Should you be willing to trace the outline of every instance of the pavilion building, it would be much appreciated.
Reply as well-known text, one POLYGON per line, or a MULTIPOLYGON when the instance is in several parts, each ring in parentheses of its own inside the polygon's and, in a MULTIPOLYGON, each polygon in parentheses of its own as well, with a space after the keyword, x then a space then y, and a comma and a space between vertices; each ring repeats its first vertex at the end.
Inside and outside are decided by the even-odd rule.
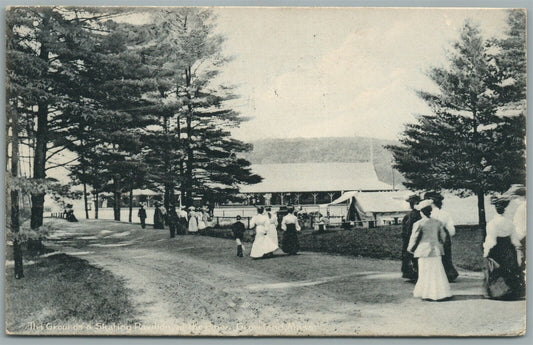
POLYGON ((252 164, 252 171, 263 177, 262 182, 252 185, 241 186, 240 192, 247 196, 249 204, 270 205, 315 205, 331 203, 346 191, 369 192, 385 192, 394 190, 392 185, 379 181, 372 162, 347 163, 330 162, 326 163, 296 163, 274 164, 252 164))

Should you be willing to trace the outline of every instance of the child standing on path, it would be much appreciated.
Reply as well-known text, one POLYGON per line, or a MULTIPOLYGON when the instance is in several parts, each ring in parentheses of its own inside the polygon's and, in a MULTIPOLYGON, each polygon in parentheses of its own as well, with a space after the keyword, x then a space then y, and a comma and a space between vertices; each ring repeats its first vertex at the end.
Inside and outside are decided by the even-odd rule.
POLYGON ((236 241, 237 247, 237 256, 239 257, 243 257, 243 247, 242 243, 244 235, 245 230, 246 230, 244 225, 241 221, 241 216, 238 215, 236 218, 236 222, 232 225, 232 229, 234 237, 236 241))

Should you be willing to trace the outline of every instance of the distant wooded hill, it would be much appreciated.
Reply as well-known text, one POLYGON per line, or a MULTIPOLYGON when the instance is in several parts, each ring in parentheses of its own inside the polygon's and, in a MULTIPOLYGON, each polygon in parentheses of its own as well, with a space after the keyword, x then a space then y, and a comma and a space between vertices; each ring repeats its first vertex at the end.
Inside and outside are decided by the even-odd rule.
POLYGON ((398 187, 400 183, 404 181, 403 177, 395 170, 393 182, 393 170, 391 166, 392 156, 390 152, 384 148, 385 145, 394 144, 398 144, 395 141, 361 137, 336 137, 334 138, 306 138, 284 139, 264 139, 251 142, 254 146, 253 151, 245 154, 245 158, 254 164, 285 163, 295 163, 318 162, 322 163, 331 162, 367 162, 371 160, 371 146, 373 149, 373 156, 374 166, 379 179, 384 182, 398 187))

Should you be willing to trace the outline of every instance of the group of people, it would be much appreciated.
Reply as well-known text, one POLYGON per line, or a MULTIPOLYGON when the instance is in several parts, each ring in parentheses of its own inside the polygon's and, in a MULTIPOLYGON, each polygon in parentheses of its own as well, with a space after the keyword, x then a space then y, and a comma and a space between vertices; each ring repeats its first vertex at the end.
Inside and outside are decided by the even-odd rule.
POLYGON ((64 211, 64 215, 63 215, 66 220, 70 222, 78 222, 78 221, 74 214, 73 205, 71 204, 66 204, 64 211))
MULTIPOLYGON (((412 210, 404 217, 402 224, 402 236, 403 240, 402 255, 402 277, 416 283, 413 293, 414 297, 437 301, 449 299, 452 295, 450 283, 457 279, 458 273, 452 262, 452 254, 451 239, 455 234, 455 228, 454 223, 450 215, 442 209, 443 196, 436 192, 427 192, 423 199, 417 195, 412 195, 407 199, 412 210)), ((486 237, 483 245, 484 251, 483 255, 486 264, 484 284, 485 296, 489 298, 500 299, 515 299, 523 296, 525 289, 524 275, 525 265, 525 238, 526 232, 525 211, 525 199, 517 210, 513 222, 503 216, 506 208, 512 198, 525 196, 525 187, 518 187, 493 200, 497 215, 486 225, 486 237)))
MULTIPOLYGON (((255 259, 273 257, 275 251, 279 248, 278 229, 278 219, 276 215, 272 213, 271 208, 257 207, 257 214, 250 219, 250 229, 255 229, 255 236, 249 256, 255 259)), ((293 207, 289 207, 287 215, 282 218, 280 228, 284 232, 281 244, 281 249, 286 253, 290 255, 296 255, 299 249, 297 232, 302 231, 293 207)), ((237 256, 244 257, 244 249, 243 245, 244 235, 246 228, 242 222, 240 216, 237 216, 237 220, 232 226, 233 233, 237 246, 237 256)))
MULTIPOLYGON (((171 238, 174 238, 176 235, 195 234, 200 230, 206 229, 210 219, 207 208, 203 208, 198 210, 198 212, 194 206, 188 207, 189 213, 183 205, 177 212, 175 205, 170 204, 168 210, 159 202, 154 203, 153 229, 164 229, 166 224, 169 228, 171 238)), ((140 220, 142 229, 146 229, 146 221, 147 215, 146 210, 142 204, 138 211, 138 216, 140 220)))

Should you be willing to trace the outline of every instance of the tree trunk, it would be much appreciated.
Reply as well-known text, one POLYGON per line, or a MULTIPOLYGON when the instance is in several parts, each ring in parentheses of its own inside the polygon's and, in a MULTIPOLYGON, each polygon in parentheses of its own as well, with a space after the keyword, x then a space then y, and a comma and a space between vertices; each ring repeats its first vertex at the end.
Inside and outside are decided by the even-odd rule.
POLYGON ((114 220, 116 221, 120 221, 121 196, 120 181, 120 177, 116 175, 113 178, 113 185, 114 203, 113 207, 114 213, 114 220))
POLYGON ((163 120, 164 141, 165 145, 163 149, 163 155, 164 175, 163 179, 164 183, 164 192, 163 203, 164 207, 168 210, 169 208, 170 200, 169 178, 170 180, 170 165, 169 152, 170 148, 169 139, 169 133, 168 129, 169 125, 168 122, 168 118, 165 113, 163 120))
POLYGON ((89 219, 88 199, 87 196, 87 187, 85 182, 83 182, 83 187, 84 205, 86 219, 89 219))
POLYGON ((95 219, 98 219, 99 203, 99 194, 97 191, 95 194, 95 219))
MULTIPOLYGON (((192 194, 193 188, 193 170, 194 152, 192 146, 192 127, 193 107, 189 102, 188 107, 188 112, 186 118, 186 133, 187 131, 186 150, 187 160, 186 165, 185 176, 184 180, 185 204, 187 206, 192 206, 193 202, 192 194)), ((192 76, 191 71, 191 67, 189 66, 185 69, 186 83, 188 89, 191 85, 191 80, 192 76)), ((188 94, 188 98, 192 100, 192 97, 187 90, 188 94)))
POLYGON ((129 200, 129 215, 128 219, 131 224, 132 222, 133 198, 133 182, 130 183, 129 200))
POLYGON ((486 216, 485 212, 484 199, 485 195, 484 191, 478 191, 477 194, 478 208, 479 226, 482 230, 483 238, 485 238, 486 234, 486 216))
MULTIPOLYGON (((15 265, 15 278, 18 279, 24 277, 23 270, 23 264, 22 249, 18 238, 16 237, 19 232, 20 227, 19 216, 19 193, 18 188, 12 190, 10 194, 11 198, 11 230, 15 237, 13 241, 13 249, 15 265)), ((12 131, 11 154, 11 176, 16 179, 18 175, 19 157, 18 118, 18 116, 15 109, 13 109, 12 113, 11 127, 12 131)))
MULTIPOLYGON (((36 145, 34 153, 33 179, 44 179, 46 175, 45 167, 46 163, 46 157, 48 138, 48 105, 46 101, 42 100, 38 102, 37 117, 36 145)), ((31 211, 31 216, 30 225, 31 229, 37 229, 43 225, 43 218, 45 193, 32 193, 31 202, 32 202, 31 211)), ((39 58, 44 62, 47 69, 49 64, 49 50, 46 44, 50 34, 49 20, 45 15, 43 18, 43 25, 42 36, 39 40, 41 44, 39 58)), ((42 252, 44 248, 40 240, 29 240, 27 244, 28 248, 33 251, 42 252)), ((48 70, 46 70, 44 76, 48 75, 48 70)))
MULTIPOLYGON (((45 102, 41 102, 38 104, 37 117, 36 146, 34 154, 33 178, 36 179, 44 180, 46 176, 45 168, 46 158, 46 148, 48 140, 48 106, 45 102)), ((43 217, 44 209, 45 193, 32 193, 31 198, 31 216, 30 225, 31 229, 37 229, 43 225, 43 217)), ((29 250, 40 252, 44 251, 40 240, 28 240, 27 246, 29 250)))

